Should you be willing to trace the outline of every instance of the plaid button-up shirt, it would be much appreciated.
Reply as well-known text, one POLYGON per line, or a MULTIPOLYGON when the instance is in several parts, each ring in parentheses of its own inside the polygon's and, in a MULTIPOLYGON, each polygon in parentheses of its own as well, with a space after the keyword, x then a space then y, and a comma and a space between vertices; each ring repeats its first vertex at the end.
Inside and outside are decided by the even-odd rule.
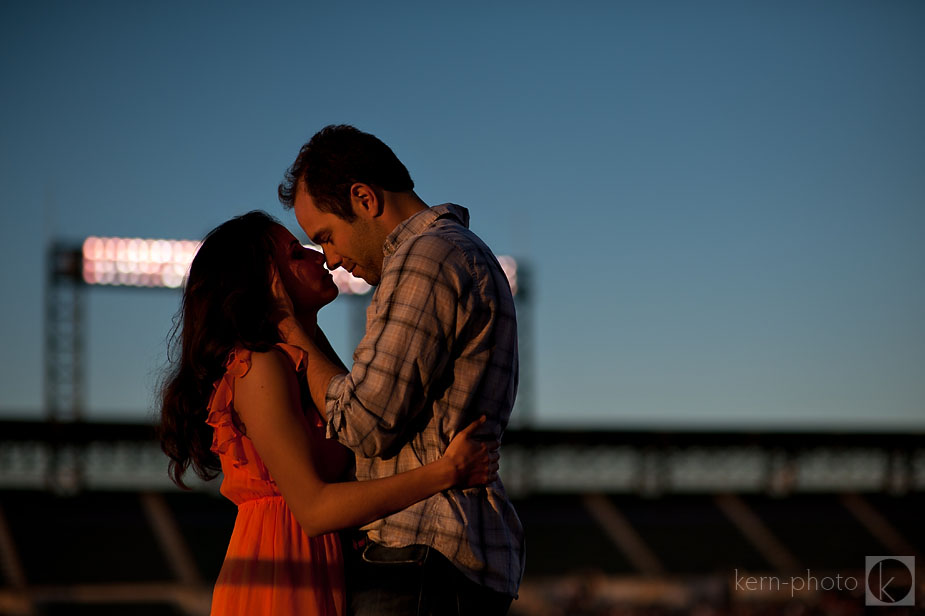
MULTIPOLYGON (((483 413, 489 418, 482 430, 499 438, 507 426, 515 398, 518 376, 516 317, 511 290, 498 261, 487 246, 468 228, 468 211, 459 205, 445 204, 419 212, 399 225, 386 239, 382 276, 367 312, 367 330, 355 353, 351 373, 333 378, 326 394, 327 433, 357 453, 357 479, 364 480, 389 476, 438 460, 455 434, 483 413)), ((499 480, 485 487, 445 491, 365 527, 371 540, 390 547, 427 544, 445 555, 469 578, 491 589, 515 596, 521 579, 525 557, 522 525, 499 480)))

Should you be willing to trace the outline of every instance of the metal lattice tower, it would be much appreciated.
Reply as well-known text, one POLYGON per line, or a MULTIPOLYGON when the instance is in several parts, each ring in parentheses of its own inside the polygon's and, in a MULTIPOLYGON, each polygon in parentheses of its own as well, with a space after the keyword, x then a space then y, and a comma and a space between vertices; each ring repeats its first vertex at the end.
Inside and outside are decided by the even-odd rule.
MULTIPOLYGON (((85 300, 80 272, 82 264, 81 251, 56 241, 49 249, 45 295, 45 383, 44 390, 47 421, 54 426, 82 421, 85 403, 84 306, 85 300)), ((52 445, 45 474, 47 487, 55 492, 70 492, 79 488, 82 478, 82 455, 77 448, 55 441, 52 445)))
POLYGON ((82 291, 83 283, 80 278, 81 257, 79 249, 56 243, 50 246, 45 296, 45 405, 48 422, 79 421, 83 418, 85 388, 84 383, 84 295, 82 291))
POLYGON ((535 358, 534 290, 531 268, 520 261, 517 270, 517 291, 515 297, 515 304, 517 312, 519 359, 519 383, 517 397, 512 417, 512 421, 517 428, 527 429, 535 427, 536 416, 535 401, 535 376, 534 372, 535 358))

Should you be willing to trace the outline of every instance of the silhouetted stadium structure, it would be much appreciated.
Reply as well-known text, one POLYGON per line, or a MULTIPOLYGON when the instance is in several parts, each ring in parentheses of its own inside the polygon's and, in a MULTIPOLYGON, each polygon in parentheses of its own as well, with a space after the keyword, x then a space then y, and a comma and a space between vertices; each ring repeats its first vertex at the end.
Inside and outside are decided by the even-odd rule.
MULTIPOLYGON (((511 614, 535 615, 662 614, 863 614, 879 608, 865 608, 865 589, 871 588, 867 556, 920 556, 925 548, 925 445, 922 434, 699 432, 536 430, 527 421, 505 434, 501 474, 527 530, 527 573, 511 614)), ((192 492, 180 492, 166 478, 166 462, 149 425, 81 422, 81 377, 78 364, 64 357, 81 349, 79 259, 57 256, 49 284, 48 335, 48 422, 0 422, 0 613, 22 615, 93 614, 208 614, 211 585, 219 570, 235 516, 235 507, 218 494, 218 481, 196 484, 192 492)), ((897 598, 914 591, 918 606, 889 608, 888 614, 920 613, 925 587, 894 566, 885 571, 895 580, 891 591, 897 598)))

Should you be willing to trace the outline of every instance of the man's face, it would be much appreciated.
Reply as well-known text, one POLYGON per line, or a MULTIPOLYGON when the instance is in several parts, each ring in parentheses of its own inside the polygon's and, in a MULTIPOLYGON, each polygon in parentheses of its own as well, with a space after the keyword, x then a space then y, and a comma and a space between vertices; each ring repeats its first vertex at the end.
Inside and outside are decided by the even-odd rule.
POLYGON ((298 223, 312 241, 323 249, 328 268, 332 270, 338 267, 342 267, 355 276, 361 278, 371 285, 377 285, 380 281, 383 257, 382 248, 384 239, 379 237, 373 224, 360 211, 357 218, 349 222, 332 213, 319 211, 304 185, 300 183, 294 199, 294 210, 298 223))

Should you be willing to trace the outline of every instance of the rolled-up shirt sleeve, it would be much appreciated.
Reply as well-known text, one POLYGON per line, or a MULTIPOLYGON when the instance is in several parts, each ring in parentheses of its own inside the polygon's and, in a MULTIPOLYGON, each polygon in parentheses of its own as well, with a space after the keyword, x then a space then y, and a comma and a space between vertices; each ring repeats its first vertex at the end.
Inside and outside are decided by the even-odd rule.
POLYGON ((422 235, 410 239, 388 258, 380 283, 367 314, 366 332, 354 355, 354 363, 350 373, 332 378, 326 393, 327 434, 363 457, 387 457, 399 449, 414 429, 414 419, 425 407, 433 387, 438 385, 451 354, 456 335, 458 306, 471 284, 464 258, 451 242, 436 236, 422 235))

